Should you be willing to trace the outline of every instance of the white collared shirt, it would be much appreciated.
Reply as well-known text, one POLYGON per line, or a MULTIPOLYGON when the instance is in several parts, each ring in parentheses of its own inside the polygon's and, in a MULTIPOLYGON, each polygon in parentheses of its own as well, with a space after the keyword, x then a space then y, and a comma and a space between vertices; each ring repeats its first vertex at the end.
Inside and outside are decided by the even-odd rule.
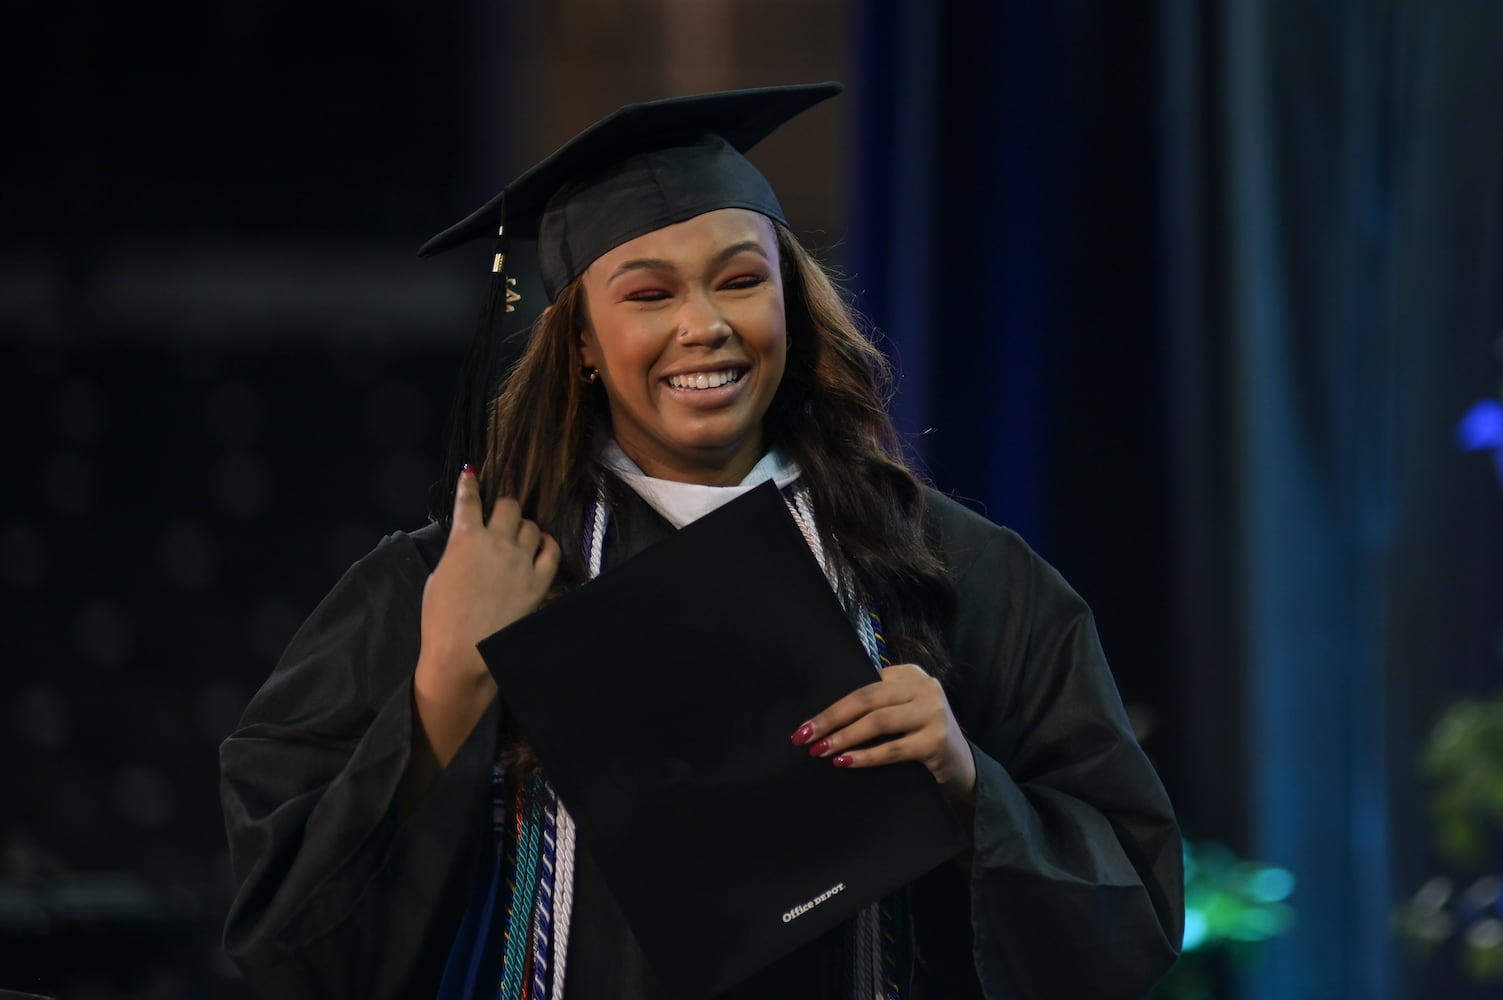
POLYGON ((800 469, 796 463, 786 460, 777 449, 771 449, 758 461, 738 486, 714 486, 665 480, 647 475, 626 454, 612 438, 602 450, 601 458, 606 466, 676 528, 680 528, 771 479, 780 490, 800 477, 800 469))

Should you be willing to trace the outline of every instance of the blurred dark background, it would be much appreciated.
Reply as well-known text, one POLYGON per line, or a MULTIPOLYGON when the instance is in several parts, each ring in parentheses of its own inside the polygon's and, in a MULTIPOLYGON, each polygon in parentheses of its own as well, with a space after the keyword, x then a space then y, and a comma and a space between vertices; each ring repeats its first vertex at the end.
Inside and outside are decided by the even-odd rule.
POLYGON ((487 246, 418 262, 414 249, 585 124, 626 101, 741 86, 841 78, 849 89, 754 152, 803 236, 837 268, 904 373, 893 409, 931 480, 1026 536, 1092 603, 1121 688, 1191 837, 1293 874, 1292 924, 1212 955, 1184 996, 1366 998, 1498 996, 1463 973, 1458 942, 1439 934, 1428 957, 1400 946, 1393 914, 1445 862, 1435 852, 1418 761, 1427 731, 1451 700, 1498 686, 1501 497, 1488 458, 1456 450, 1452 427, 1474 401, 1496 394, 1503 313, 1503 7, 1480 0, 1134 4, 819 0, 612 0, 343 6, 255 2, 142 8, 85 2, 20 10, 4 74, 11 108, 0 190, 0 401, 7 425, 0 537, 0 987, 75 997, 243 997, 216 937, 231 890, 217 800, 217 747, 299 623, 344 569, 389 531, 422 524, 441 456, 443 415, 489 264, 487 246))

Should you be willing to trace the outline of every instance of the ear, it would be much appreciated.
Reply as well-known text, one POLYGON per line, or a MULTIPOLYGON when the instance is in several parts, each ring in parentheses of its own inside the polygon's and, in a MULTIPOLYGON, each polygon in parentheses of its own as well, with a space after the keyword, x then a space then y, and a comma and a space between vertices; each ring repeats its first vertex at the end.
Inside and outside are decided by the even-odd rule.
POLYGON ((595 343, 592 333, 587 329, 581 329, 577 334, 581 361, 584 366, 596 368, 600 367, 595 343))

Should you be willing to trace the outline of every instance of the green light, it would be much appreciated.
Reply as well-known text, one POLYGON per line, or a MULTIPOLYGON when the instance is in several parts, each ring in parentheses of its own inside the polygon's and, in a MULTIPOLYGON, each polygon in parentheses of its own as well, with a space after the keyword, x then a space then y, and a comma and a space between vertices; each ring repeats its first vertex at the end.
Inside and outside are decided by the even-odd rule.
POLYGON ((1270 866, 1260 871, 1249 879, 1247 886, 1248 893, 1252 898, 1265 902, 1276 902, 1284 900, 1292 893, 1294 886, 1294 877, 1288 870, 1270 866))
POLYGON ((1182 950, 1187 952, 1193 950, 1205 940, 1207 929, 1207 922, 1204 916, 1198 909, 1187 907, 1185 912, 1184 931, 1182 942, 1182 950))

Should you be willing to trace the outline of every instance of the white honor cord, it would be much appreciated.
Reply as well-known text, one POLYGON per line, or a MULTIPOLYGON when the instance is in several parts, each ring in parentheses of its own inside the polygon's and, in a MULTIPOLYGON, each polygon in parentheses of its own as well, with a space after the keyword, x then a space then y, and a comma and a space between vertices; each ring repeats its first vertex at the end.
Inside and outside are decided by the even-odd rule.
MULTIPOLYGON (((576 848, 575 823, 561 797, 557 801, 556 829, 557 833, 553 928, 553 942, 554 955, 551 1000, 563 1000, 573 896, 576 848)), ((600 493, 596 500, 592 518, 585 540, 588 577, 594 579, 602 571, 603 547, 608 511, 604 495, 600 493)))
POLYGON ((556 856, 558 862, 555 887, 553 940, 554 954, 551 1000, 563 999, 573 890, 575 850, 575 824, 560 798, 557 802, 557 824, 558 842, 556 856))

